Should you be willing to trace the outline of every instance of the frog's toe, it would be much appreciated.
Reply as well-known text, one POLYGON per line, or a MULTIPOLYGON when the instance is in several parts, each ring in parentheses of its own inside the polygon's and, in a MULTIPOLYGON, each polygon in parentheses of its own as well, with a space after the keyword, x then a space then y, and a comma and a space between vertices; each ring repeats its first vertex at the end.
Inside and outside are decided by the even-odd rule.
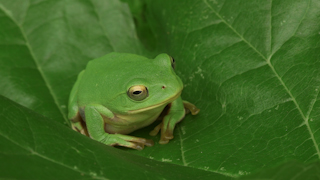
POLYGON ((159 142, 159 144, 166 144, 170 141, 166 139, 162 140, 162 138, 159 142))
POLYGON ((148 134, 151 136, 156 136, 158 134, 159 130, 153 130, 148 134))
POLYGON ((150 147, 154 145, 154 144, 153 140, 149 139, 147 139, 145 143, 145 145, 150 147))
POLYGON ((144 146, 149 146, 149 147, 154 145, 154 144, 153 140, 150 139, 140 138, 132 136, 125 135, 119 134, 117 134, 118 137, 131 144, 129 145, 131 146, 127 146, 125 147, 129 147, 131 148, 140 150, 144 148, 144 146))
POLYGON ((144 145, 140 143, 136 143, 124 141, 125 142, 120 142, 112 144, 110 145, 113 146, 121 146, 134 149, 138 150, 142 150, 144 149, 144 145))
MULTIPOLYGON (((160 144, 167 144, 168 143, 170 139, 164 138, 160 138, 159 143, 160 144)), ((171 139, 172 139, 172 138, 171 137, 171 139)))
POLYGON ((150 147, 154 145, 154 144, 153 140, 147 140, 143 143, 139 142, 128 142, 128 141, 124 144, 120 146, 123 146, 134 149, 139 150, 143 150, 144 148, 144 146, 146 146, 150 147))
POLYGON ((167 144, 169 141, 170 140, 174 138, 173 133, 173 131, 169 129, 167 129, 163 134, 162 132, 161 137, 159 143, 160 144, 167 144))
POLYGON ((162 125, 162 123, 161 123, 155 127, 149 134, 149 135, 154 136, 156 136, 160 130, 162 125))
POLYGON ((200 109, 199 109, 193 104, 187 101, 183 101, 183 103, 185 110, 185 114, 188 114, 190 111, 192 115, 195 115, 199 113, 200 109))
POLYGON ((173 131, 166 131, 164 134, 164 136, 165 138, 170 140, 174 138, 173 133, 173 131))

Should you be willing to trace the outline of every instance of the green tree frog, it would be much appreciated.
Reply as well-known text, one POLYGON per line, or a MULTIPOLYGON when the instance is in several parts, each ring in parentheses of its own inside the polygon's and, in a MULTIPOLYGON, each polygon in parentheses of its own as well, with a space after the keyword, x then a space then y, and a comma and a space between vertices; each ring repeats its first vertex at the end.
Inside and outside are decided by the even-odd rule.
POLYGON ((174 71, 175 66, 175 62, 173 58, 166 54, 161 54, 152 59, 137 55, 124 53, 116 53, 114 52, 93 60, 88 63, 85 70, 79 73, 78 77, 70 93, 68 111, 69 109, 68 117, 71 121, 73 129, 98 141, 107 145, 114 146, 122 146, 140 150, 147 146, 153 146, 153 141, 142 138, 125 135, 151 124, 161 117, 162 122, 149 133, 155 137, 161 129, 161 136, 159 144, 167 144, 173 137, 173 132, 176 124, 182 120, 186 113, 190 112, 194 115, 198 113, 199 109, 194 105, 181 99, 181 93, 183 88, 183 84, 181 80, 174 71))

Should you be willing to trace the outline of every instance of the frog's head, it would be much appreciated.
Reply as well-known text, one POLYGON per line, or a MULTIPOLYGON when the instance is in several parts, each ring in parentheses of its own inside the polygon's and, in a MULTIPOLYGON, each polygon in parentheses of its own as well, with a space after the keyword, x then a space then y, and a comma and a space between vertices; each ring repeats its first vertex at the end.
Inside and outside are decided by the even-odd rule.
POLYGON ((113 107, 120 108, 115 111, 133 114, 143 112, 154 109, 158 107, 163 106, 173 101, 179 97, 181 93, 183 88, 183 84, 180 78, 176 74, 174 70, 175 66, 175 60, 170 56, 166 54, 160 54, 154 59, 149 59, 139 56, 130 61, 122 61, 127 63, 124 68, 122 71, 127 71, 122 74, 126 80, 121 86, 121 91, 116 96, 113 102, 113 107))

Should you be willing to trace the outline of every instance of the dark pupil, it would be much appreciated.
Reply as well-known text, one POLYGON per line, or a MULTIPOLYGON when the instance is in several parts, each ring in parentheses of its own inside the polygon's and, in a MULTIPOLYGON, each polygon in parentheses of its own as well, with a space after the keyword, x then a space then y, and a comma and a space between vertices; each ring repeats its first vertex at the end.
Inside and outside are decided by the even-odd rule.
POLYGON ((138 95, 142 93, 142 91, 134 91, 133 93, 134 95, 138 95))

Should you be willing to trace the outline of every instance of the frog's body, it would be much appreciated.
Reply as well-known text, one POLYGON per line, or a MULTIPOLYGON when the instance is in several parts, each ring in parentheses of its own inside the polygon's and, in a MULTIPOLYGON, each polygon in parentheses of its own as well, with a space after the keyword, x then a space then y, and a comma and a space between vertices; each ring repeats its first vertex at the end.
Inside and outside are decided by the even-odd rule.
POLYGON ((175 124, 181 120, 185 114, 185 107, 195 114, 199 111, 195 106, 190 103, 182 101, 180 95, 183 88, 182 82, 173 70, 174 62, 172 58, 166 54, 160 54, 153 60, 137 55, 121 53, 110 53, 100 58, 90 61, 85 70, 80 73, 76 82, 71 92, 69 100, 69 118, 72 122, 74 129, 96 140, 109 145, 117 145, 129 147, 137 149, 141 149, 146 145, 151 147, 154 143, 150 140, 124 135, 151 124, 156 120, 167 105, 170 106, 169 111, 160 125, 155 128, 151 133, 153 135, 157 134, 160 128, 162 133, 160 143, 164 144, 174 137, 172 135, 175 124))

